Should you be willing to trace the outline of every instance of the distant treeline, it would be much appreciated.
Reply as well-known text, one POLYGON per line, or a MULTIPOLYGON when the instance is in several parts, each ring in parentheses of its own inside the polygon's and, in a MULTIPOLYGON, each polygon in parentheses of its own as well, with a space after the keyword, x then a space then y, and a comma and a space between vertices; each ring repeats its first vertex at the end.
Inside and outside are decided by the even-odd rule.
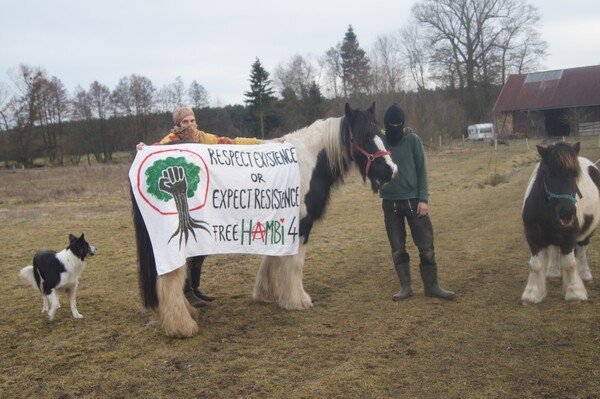
POLYGON ((307 125, 320 118, 341 115, 346 100, 354 107, 366 108, 375 100, 379 121, 389 103, 398 102, 405 109, 408 124, 427 142, 439 138, 461 138, 469 124, 491 121, 490 110, 509 74, 521 74, 539 68, 547 47, 538 30, 540 19, 537 9, 526 0, 497 1, 475 0, 419 0, 411 8, 411 22, 394 33, 379 35, 369 51, 362 50, 351 24, 340 42, 330 48, 319 58, 297 55, 275 68, 272 79, 257 57, 251 67, 249 90, 244 92, 244 104, 209 108, 209 97, 204 87, 195 80, 186 88, 181 77, 158 90, 148 78, 134 74, 122 78, 113 90, 95 80, 87 90, 79 87, 70 95, 59 78, 47 74, 43 69, 22 65, 13 80, 13 94, 0 81, 0 162, 30 166, 39 158, 50 164, 80 163, 83 159, 111 162, 116 151, 134 151, 137 142, 152 143, 164 136, 172 126, 171 113, 178 106, 187 105, 195 108, 199 129, 224 136, 275 137, 307 125))
MULTIPOLYGON (((44 119, 47 123, 39 122, 22 124, 6 131, 0 131, 0 161, 6 166, 19 166, 32 167, 39 163, 57 165, 97 162, 103 163, 112 162, 115 153, 124 151, 134 153, 136 144, 141 141, 151 144, 163 138, 173 126, 172 112, 155 112, 147 114, 109 117, 105 119, 94 117, 76 120, 64 119, 44 119)), ((425 90, 418 92, 392 93, 352 98, 320 99, 317 103, 311 104, 290 98, 272 99, 265 117, 265 139, 278 137, 308 125, 318 119, 343 115, 344 103, 348 102, 354 107, 366 108, 376 101, 376 116, 382 125, 384 111, 391 102, 399 102, 406 111, 407 123, 428 143, 433 138, 437 141, 439 136, 446 138, 460 138, 466 131, 467 119, 454 91, 448 90, 425 90)), ((252 106, 230 105, 223 107, 206 107, 195 109, 199 129, 209 133, 230 137, 261 137, 252 106)), ((493 105, 488 101, 488 110, 493 105)))

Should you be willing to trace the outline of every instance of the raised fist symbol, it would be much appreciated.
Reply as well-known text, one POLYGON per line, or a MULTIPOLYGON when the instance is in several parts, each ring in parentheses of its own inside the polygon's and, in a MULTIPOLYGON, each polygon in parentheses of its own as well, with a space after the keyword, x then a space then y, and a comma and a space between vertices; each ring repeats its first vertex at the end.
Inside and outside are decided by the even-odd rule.
POLYGON ((185 174, 183 167, 177 166, 171 166, 162 171, 162 176, 159 180, 158 184, 160 189, 174 196, 175 193, 187 193, 187 182, 185 174))

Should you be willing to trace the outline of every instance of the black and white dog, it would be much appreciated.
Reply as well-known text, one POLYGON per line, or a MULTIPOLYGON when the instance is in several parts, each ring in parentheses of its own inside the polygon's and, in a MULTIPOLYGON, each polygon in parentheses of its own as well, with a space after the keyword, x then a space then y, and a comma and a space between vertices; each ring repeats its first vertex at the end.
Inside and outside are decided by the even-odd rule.
POLYGON ((48 312, 49 321, 53 321, 56 311, 60 307, 57 290, 61 289, 68 292, 71 311, 74 318, 83 318, 76 308, 76 298, 79 277, 85 265, 86 256, 96 254, 96 248, 90 245, 84 238, 84 233, 78 238, 70 234, 68 247, 59 252, 49 250, 38 252, 33 259, 33 266, 29 265, 20 270, 19 275, 31 284, 34 289, 41 291, 43 302, 42 312, 48 312))

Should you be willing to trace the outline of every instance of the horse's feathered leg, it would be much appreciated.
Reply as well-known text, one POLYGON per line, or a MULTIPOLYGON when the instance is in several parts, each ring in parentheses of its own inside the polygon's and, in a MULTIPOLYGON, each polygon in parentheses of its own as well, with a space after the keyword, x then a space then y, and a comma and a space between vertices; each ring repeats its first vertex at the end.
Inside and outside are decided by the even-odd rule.
POLYGON ((560 258, 560 248, 556 246, 552 245, 548 247, 548 262, 547 277, 551 279, 560 279, 561 275, 560 264, 559 266, 560 258))
POLYGON ((562 255, 560 260, 563 280, 563 285, 566 291, 565 298, 568 301, 588 301, 587 290, 586 290, 577 268, 575 256, 572 250, 568 255, 562 255))
POLYGON ((309 308, 313 306, 311 298, 305 291, 303 287, 303 269, 306 252, 306 245, 301 242, 299 246, 299 251, 297 255, 287 256, 282 257, 281 262, 279 280, 279 296, 278 303, 280 307, 290 310, 300 310, 309 308))
POLYGON ((547 293, 546 286, 546 270, 549 254, 548 247, 539 251, 536 255, 532 255, 529 262, 530 268, 530 272, 527 285, 522 295, 521 300, 524 305, 539 303, 545 298, 547 293))
POLYGON ((280 267, 281 258, 272 256, 264 256, 258 273, 253 291, 253 299, 257 301, 267 302, 268 303, 277 301, 279 294, 278 284, 277 279, 280 267))
POLYGON ((160 322, 167 336, 176 337, 191 337, 197 334, 198 330, 198 326, 195 320, 198 316, 197 310, 190 305, 184 295, 183 290, 184 283, 186 276, 186 268, 185 265, 169 273, 159 276, 157 282, 157 289, 159 301, 158 313, 160 322))
POLYGON ((586 243, 578 243, 575 249, 575 254, 577 262, 577 266, 581 279, 586 283, 590 283, 593 279, 587 258, 587 254, 588 244, 586 243))

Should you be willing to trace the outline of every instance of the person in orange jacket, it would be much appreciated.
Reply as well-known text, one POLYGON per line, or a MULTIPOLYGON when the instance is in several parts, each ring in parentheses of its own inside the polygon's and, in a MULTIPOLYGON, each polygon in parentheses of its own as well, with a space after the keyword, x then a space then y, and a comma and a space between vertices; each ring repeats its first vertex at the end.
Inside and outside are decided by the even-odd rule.
MULTIPOLYGON (((195 142, 203 144, 260 144, 264 141, 256 138, 248 138, 240 137, 232 139, 227 137, 223 137, 208 133, 198 130, 195 116, 193 110, 188 107, 177 108, 173 113, 173 118, 174 126, 166 136, 158 142, 153 145, 160 145, 167 144, 179 141, 186 142, 195 142)), ((146 145, 141 141, 136 147, 138 151, 146 145)))
MULTIPOLYGON (((260 144, 264 142, 256 138, 247 138, 241 137, 232 139, 227 137, 223 137, 201 131, 197 129, 197 122, 193 110, 188 107, 182 107, 177 109, 173 113, 173 118, 174 126, 165 137, 153 145, 161 145, 179 142, 192 142, 204 144, 240 144, 245 145, 260 144)), ((200 288, 201 270, 203 262, 206 256, 198 256, 188 259, 187 263, 188 271, 188 276, 184 288, 185 296, 192 305, 198 307, 203 307, 207 305, 202 301, 213 301, 215 298, 202 292, 200 288)), ((145 147, 145 143, 141 142, 135 146, 138 151, 145 147)))

